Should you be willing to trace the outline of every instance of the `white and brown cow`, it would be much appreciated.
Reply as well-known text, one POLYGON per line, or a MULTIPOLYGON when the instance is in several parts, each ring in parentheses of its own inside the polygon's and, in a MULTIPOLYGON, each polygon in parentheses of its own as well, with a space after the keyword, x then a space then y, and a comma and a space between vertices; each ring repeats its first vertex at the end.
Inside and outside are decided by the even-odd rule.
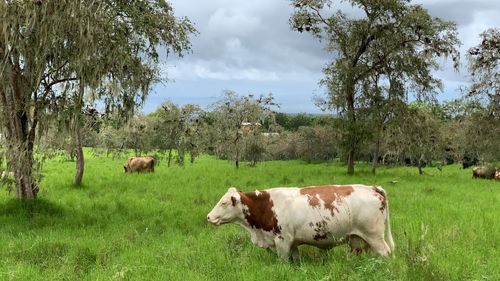
POLYGON ((339 185, 317 186, 302 188, 275 188, 253 192, 241 192, 232 186, 207 216, 208 221, 216 225, 231 223, 239 224, 250 233, 252 243, 259 247, 270 249, 286 260, 291 256, 295 262, 299 260, 298 245, 306 244, 324 248, 329 248, 344 243, 349 243, 353 252, 358 253, 367 245, 377 254, 381 256, 388 256, 394 248, 390 226, 388 201, 385 191, 378 186, 357 185, 339 185), (386 242, 384 232, 388 237, 386 242))

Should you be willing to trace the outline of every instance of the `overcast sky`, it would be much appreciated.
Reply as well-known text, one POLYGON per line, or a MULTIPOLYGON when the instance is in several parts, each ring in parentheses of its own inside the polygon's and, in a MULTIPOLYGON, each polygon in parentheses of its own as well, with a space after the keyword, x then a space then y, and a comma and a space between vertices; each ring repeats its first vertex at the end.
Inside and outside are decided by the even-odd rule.
MULTIPOLYGON (((322 49, 325 45, 306 33, 298 33, 291 30, 287 22, 293 10, 289 0, 168 0, 172 3, 176 16, 187 16, 195 25, 200 34, 192 37, 192 52, 180 60, 174 57, 167 58, 162 65, 164 75, 169 78, 169 82, 155 85, 142 111, 149 112, 155 110, 163 101, 170 100, 179 105, 188 103, 199 104, 205 109, 220 98, 224 90, 232 90, 242 95, 273 93, 277 102, 281 105, 280 111, 290 113, 321 113, 312 100, 315 95, 322 95, 325 91, 318 86, 319 81, 323 76, 321 69, 333 56, 322 49)), ((479 33, 491 27, 500 27, 500 1, 496 0, 419 0, 411 3, 423 5, 431 15, 457 22, 461 45, 462 62, 465 62, 465 50, 478 43, 479 33)), ((444 100, 459 97, 458 87, 467 83, 466 70, 456 73, 451 67, 451 63, 443 61, 443 70, 434 74, 443 80, 445 88, 437 99, 444 100)))

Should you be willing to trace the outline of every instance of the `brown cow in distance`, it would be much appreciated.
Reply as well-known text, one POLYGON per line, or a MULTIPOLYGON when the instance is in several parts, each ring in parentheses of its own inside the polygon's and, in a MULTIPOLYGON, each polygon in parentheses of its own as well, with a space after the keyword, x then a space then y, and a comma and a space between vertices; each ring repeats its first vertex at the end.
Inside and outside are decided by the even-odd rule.
POLYGON ((494 169, 482 166, 483 167, 474 167, 472 171, 473 175, 471 176, 474 178, 478 178, 493 179, 495 175, 495 171, 494 169))
POLYGON ((155 158, 151 156, 145 156, 143 157, 131 157, 127 160, 129 161, 124 165, 124 169, 125 173, 140 172, 154 172, 155 158))

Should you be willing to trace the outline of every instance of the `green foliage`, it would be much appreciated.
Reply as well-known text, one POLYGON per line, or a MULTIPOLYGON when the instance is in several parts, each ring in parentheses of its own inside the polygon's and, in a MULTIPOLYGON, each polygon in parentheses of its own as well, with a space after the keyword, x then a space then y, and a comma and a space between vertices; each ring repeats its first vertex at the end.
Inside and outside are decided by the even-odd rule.
POLYGON ((498 51, 500 47, 500 29, 496 28, 491 28, 480 34, 481 43, 469 49, 468 53, 469 69, 473 82, 467 92, 466 98, 482 102, 482 110, 471 116, 467 132, 468 136, 468 145, 474 147, 485 160, 489 161, 498 160, 500 157, 500 152, 498 148, 500 145, 500 115, 500 56, 498 51))
POLYGON ((278 112, 280 113, 276 113, 276 123, 281 126, 284 130, 291 131, 297 131, 299 127, 304 126, 313 126, 317 125, 324 126, 329 125, 333 125, 337 122, 332 116, 328 115, 313 115, 304 113, 294 114, 290 114, 284 113, 278 112))
POLYGON ((403 154, 411 159, 413 163, 417 163, 419 168, 419 172, 423 173, 420 168, 422 167, 424 162, 429 162, 436 159, 443 159, 446 145, 439 122, 433 113, 431 107, 424 103, 412 103, 409 106, 406 114, 397 116, 397 121, 390 124, 386 138, 388 142, 388 147, 396 147, 400 150, 395 154, 403 154))
POLYGON ((80 188, 71 188, 73 164, 52 160, 46 161, 39 200, 32 202, 15 200, 6 190, 0 188, 0 246, 0 279, 5 280, 472 280, 496 280, 500 274, 500 262, 497 251, 500 232, 498 205, 500 200, 500 181, 471 179, 471 170, 461 170, 457 165, 443 167, 443 172, 424 177, 418 175, 410 168, 403 167, 391 168, 381 167, 376 175, 371 174, 367 165, 358 163, 358 168, 354 176, 347 176, 343 165, 327 163, 308 164, 301 161, 278 161, 264 162, 254 168, 242 166, 237 171, 229 162, 202 155, 195 165, 167 167, 163 165, 156 168, 154 174, 124 174, 122 166, 126 159, 96 158, 87 153, 87 172, 85 184, 80 188), (348 246, 342 245, 327 251, 301 245, 301 266, 286 264, 274 254, 254 246, 245 230, 235 225, 212 226, 206 220, 206 215, 230 185, 246 191, 279 186, 304 186, 336 183, 345 184, 354 183, 381 184, 389 195, 392 231, 396 245, 394 257, 380 260, 368 254, 350 255, 348 246))
POLYGON ((300 159, 310 162, 315 161, 333 160, 337 156, 340 145, 339 144, 341 140, 339 131, 333 127, 325 126, 316 126, 312 127, 299 127, 298 134, 299 139, 297 147, 297 153, 300 159))
POLYGON ((489 109, 490 113, 495 114, 497 118, 500 118, 500 55, 498 51, 500 48, 500 28, 490 28, 480 34, 481 43, 478 45, 473 47, 468 50, 469 70, 474 82, 471 86, 469 90, 468 96, 479 98, 486 102, 489 109))

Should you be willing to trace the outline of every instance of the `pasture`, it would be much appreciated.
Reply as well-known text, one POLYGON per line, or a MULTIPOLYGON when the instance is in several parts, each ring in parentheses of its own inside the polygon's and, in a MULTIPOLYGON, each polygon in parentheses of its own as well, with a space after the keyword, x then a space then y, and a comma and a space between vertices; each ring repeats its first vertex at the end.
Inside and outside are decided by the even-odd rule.
POLYGON ((274 161, 261 163, 255 168, 242 165, 237 171, 231 163, 206 156, 199 158, 194 165, 167 167, 165 161, 159 163, 154 174, 124 174, 122 166, 126 159, 93 158, 88 154, 83 187, 76 188, 71 185, 74 174, 74 163, 51 160, 45 164, 39 199, 33 203, 16 201, 3 187, 0 191, 0 280, 500 280, 500 182, 489 180, 471 179, 471 170, 461 170, 458 165, 445 166, 441 172, 434 168, 426 168, 427 176, 419 176, 415 167, 380 167, 375 175, 370 174, 368 166, 360 163, 354 176, 346 176, 345 167, 337 163, 322 163, 310 164, 300 161, 274 161), (306 186, 332 183, 341 184, 358 183, 382 185, 389 195, 392 230, 396 246, 395 254, 389 259, 378 259, 369 254, 351 255, 346 245, 326 251, 307 246, 300 246, 301 265, 286 264, 274 254, 251 245, 248 233, 236 225, 212 226, 206 220, 206 216, 230 185, 245 191, 280 186, 306 186))

